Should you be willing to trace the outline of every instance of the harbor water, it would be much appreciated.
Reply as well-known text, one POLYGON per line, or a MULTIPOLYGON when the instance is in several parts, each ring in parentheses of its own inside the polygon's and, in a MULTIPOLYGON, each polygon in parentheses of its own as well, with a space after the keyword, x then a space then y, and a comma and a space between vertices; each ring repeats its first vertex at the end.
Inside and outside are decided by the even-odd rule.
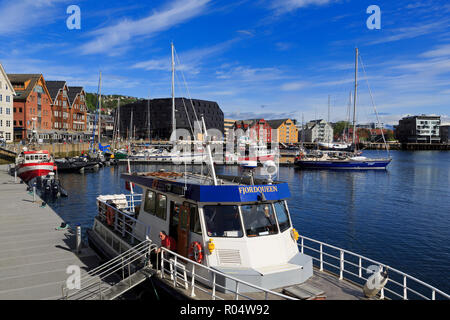
MULTIPOLYGON (((300 234, 362 255, 368 258, 381 262, 430 284, 445 292, 450 293, 450 153, 438 151, 391 151, 393 160, 386 171, 326 171, 300 170, 293 167, 280 167, 278 179, 290 183, 291 197, 288 202, 294 226, 300 234)), ((122 166, 100 168, 99 172, 63 174, 58 175, 62 184, 69 194, 69 198, 62 198, 50 204, 61 217, 71 225, 81 224, 84 229, 91 226, 96 212, 96 197, 103 194, 130 193, 125 188, 125 184, 119 174, 126 171, 126 166, 122 166)), ((155 165, 140 165, 132 165, 132 171, 152 171, 161 169, 181 171, 185 170, 185 166, 155 165)), ((218 166, 216 170, 218 174, 237 174, 240 168, 218 166)), ((186 166, 187 170, 201 171, 201 166, 186 166)), ((376 156, 378 151, 366 151, 363 155, 376 156)))

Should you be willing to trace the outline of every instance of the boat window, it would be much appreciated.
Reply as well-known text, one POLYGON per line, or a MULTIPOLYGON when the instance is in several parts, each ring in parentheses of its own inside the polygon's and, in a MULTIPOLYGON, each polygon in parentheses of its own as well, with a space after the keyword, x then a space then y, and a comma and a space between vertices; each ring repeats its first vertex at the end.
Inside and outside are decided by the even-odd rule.
POLYGON ((190 231, 197 234, 201 235, 202 233, 200 221, 199 217, 198 210, 197 206, 189 204, 190 210, 190 231))
POLYGON ((241 207, 245 228, 247 236, 251 237, 269 235, 277 233, 277 226, 273 210, 271 204, 267 203, 263 204, 249 205, 244 205, 241 207))
POLYGON ((290 228, 290 222, 288 213, 285 202, 284 201, 280 201, 275 203, 274 204, 275 209, 279 226, 280 232, 282 232, 290 228))
POLYGON ((148 190, 146 194, 145 200, 144 209, 146 212, 154 215, 155 214, 156 196, 155 192, 148 190))
POLYGON ((30 158, 31 157, 27 156, 26 155, 25 160, 30 160, 30 158))
POLYGON ((242 237, 243 233, 239 213, 238 206, 226 205, 210 205, 208 206, 204 206, 203 209, 206 227, 208 236, 213 237, 242 237))
POLYGON ((156 215, 158 217, 164 220, 166 220, 167 199, 165 195, 159 194, 157 196, 156 215))

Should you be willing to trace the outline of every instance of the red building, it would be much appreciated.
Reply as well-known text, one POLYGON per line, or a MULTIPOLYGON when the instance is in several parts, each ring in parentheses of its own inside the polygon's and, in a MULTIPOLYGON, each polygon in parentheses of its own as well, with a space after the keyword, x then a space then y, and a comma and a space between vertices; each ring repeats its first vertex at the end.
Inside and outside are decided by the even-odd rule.
POLYGON ((21 140, 29 139, 34 136, 41 139, 48 139, 52 129, 52 112, 51 105, 52 101, 46 86, 46 83, 42 74, 8 74, 8 77, 16 93, 13 100, 14 114, 14 140, 21 140))
POLYGON ((62 139, 60 138, 68 138, 79 139, 79 135, 76 134, 86 130, 86 114, 87 110, 86 103, 86 95, 83 87, 69 87, 65 81, 47 81, 47 87, 52 99, 52 126, 56 135, 52 138, 62 139))
POLYGON ((241 129, 248 135, 250 139, 257 142, 261 142, 268 143, 272 142, 272 129, 266 120, 262 119, 251 119, 249 120, 239 120, 235 122, 233 129, 236 130, 241 129))
POLYGON ((70 115, 71 123, 70 123, 72 131, 81 132, 87 130, 87 113, 86 98, 86 94, 83 87, 69 87, 70 115))
POLYGON ((47 81, 47 87, 51 97, 52 101, 52 128, 58 131, 65 131, 69 130, 70 118, 70 113, 69 109, 70 103, 68 93, 68 89, 67 85, 65 81, 47 81))

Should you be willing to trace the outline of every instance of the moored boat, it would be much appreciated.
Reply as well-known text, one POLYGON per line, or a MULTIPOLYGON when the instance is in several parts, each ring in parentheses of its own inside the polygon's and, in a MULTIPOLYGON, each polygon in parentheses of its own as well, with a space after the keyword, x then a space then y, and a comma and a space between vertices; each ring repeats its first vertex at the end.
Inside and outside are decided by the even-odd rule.
POLYGON ((53 159, 47 150, 31 151, 24 150, 20 153, 16 159, 16 168, 17 174, 23 181, 27 183, 32 179, 41 176, 45 176, 54 171, 54 163, 53 159))

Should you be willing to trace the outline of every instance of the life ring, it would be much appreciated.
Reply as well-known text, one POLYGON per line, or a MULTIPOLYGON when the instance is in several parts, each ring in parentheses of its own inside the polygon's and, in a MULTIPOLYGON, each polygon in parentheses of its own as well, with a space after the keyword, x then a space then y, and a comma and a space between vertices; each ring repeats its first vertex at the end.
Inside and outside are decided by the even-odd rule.
POLYGON ((203 249, 200 243, 196 241, 190 245, 189 252, 189 258, 192 260, 196 261, 197 263, 201 263, 203 260, 203 249))
POLYGON ((115 213, 113 208, 109 206, 107 207, 106 216, 106 220, 108 225, 112 226, 114 223, 114 217, 115 213))

